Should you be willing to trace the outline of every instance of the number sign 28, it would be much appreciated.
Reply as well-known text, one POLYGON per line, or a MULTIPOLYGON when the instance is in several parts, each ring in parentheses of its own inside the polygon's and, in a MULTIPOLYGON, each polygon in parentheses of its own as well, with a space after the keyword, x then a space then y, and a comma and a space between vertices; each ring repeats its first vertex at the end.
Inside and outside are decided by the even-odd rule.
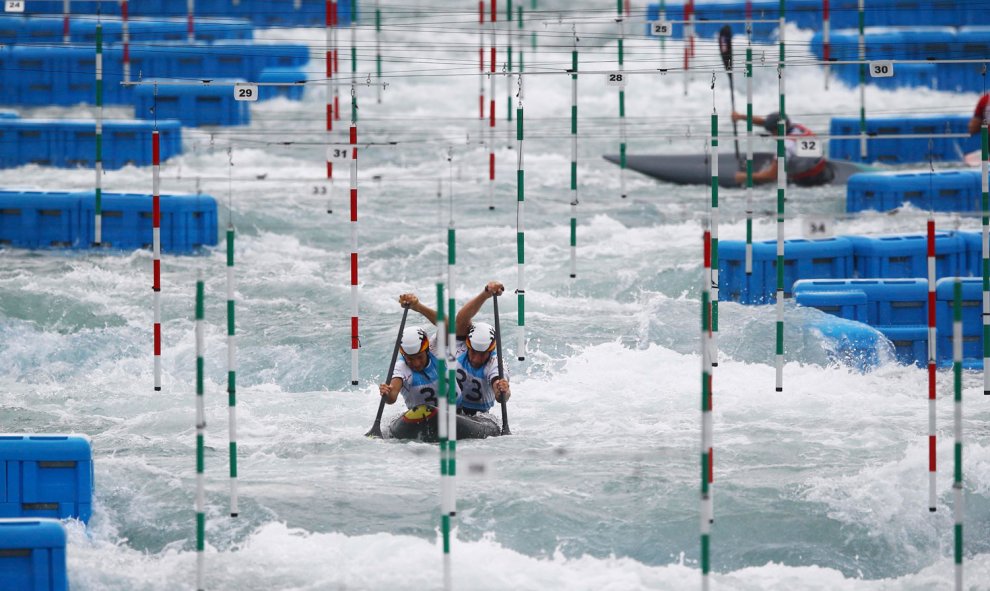
POLYGON ((614 86, 622 88, 625 88, 626 82, 625 73, 621 72, 612 72, 606 74, 606 84, 609 86, 614 86))

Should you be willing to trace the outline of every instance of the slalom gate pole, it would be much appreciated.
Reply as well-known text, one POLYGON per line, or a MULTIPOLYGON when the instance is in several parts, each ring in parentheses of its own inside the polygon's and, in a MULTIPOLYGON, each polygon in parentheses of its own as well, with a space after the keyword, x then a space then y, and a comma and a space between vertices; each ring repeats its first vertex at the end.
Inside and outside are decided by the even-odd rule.
MULTIPOLYGON (((161 223, 160 200, 160 134, 156 126, 152 134, 153 183, 152 206, 152 224, 153 228, 152 237, 153 261, 153 310, 154 391, 161 391, 162 384, 161 375, 161 353, 162 349, 161 338, 162 334, 161 319, 161 223)), ((157 94, 157 85, 154 90, 157 94)))
POLYGON ((350 234, 351 242, 350 275, 352 312, 351 319, 351 385, 358 385, 358 359, 360 343, 359 334, 358 251, 358 183, 357 179, 358 159, 356 107, 356 89, 353 81, 351 85, 352 115, 349 131, 349 141, 351 149, 350 176, 350 234))
POLYGON ((779 119, 777 133, 777 244, 776 258, 777 262, 776 277, 776 376, 775 388, 778 392, 783 390, 784 333, 784 234, 786 181, 786 159, 785 138, 787 131, 785 101, 785 0, 779 1, 779 68, 778 72, 779 88, 779 119))
POLYGON ((577 175, 578 121, 578 61, 577 36, 575 32, 572 52, 571 79, 571 152, 570 175, 570 189, 572 197, 570 204, 570 278, 576 278, 576 253, 577 231, 577 207, 579 203, 577 175))
POLYGON ((927 223, 927 262, 928 284, 927 316, 928 320, 928 426, 929 512, 936 512, 936 362, 937 335, 936 330, 936 270, 935 247, 935 221, 932 211, 930 211, 927 223))
POLYGON ((95 33, 95 90, 96 112, 95 137, 95 160, 94 164, 95 176, 95 209, 94 232, 94 246, 102 246, 102 193, 103 159, 102 153, 103 137, 103 119, 104 115, 103 100, 103 34, 102 23, 98 20, 95 33))
POLYGON ((205 480, 204 473, 205 453, 204 448, 205 426, 204 391, 204 286, 202 270, 197 276, 196 289, 195 324, 196 359, 196 493, 195 497, 196 525, 196 588, 201 591, 205 589, 204 581, 205 555, 205 480))
MULTIPOLYGON (((519 362, 525 360, 526 347, 525 334, 525 243, 524 220, 525 190, 524 161, 524 127, 523 102, 521 97, 518 101, 516 122, 517 132, 517 260, 518 284, 516 292, 518 299, 518 328, 517 354, 519 362)), ((521 75, 518 80, 518 84, 521 88, 524 82, 521 75)))
POLYGON ((711 290, 710 274, 712 266, 711 259, 711 236, 707 219, 703 237, 704 267, 702 282, 702 306, 701 355, 702 362, 701 447, 700 459, 701 479, 699 510, 700 516, 700 538, 702 589, 706 591, 710 588, 710 542, 711 524, 713 520, 712 503, 710 492, 710 449, 712 422, 711 406, 712 392, 712 372, 710 360, 710 350, 711 319, 710 312, 711 290))
POLYGON ((954 282, 953 315, 953 365, 954 387, 954 416, 953 427, 955 443, 954 448, 953 512, 954 524, 954 568, 955 590, 960 591, 964 590, 963 579, 963 524, 964 516, 963 465, 962 450, 963 446, 962 415, 962 355, 963 341, 962 318, 962 280, 957 277, 954 282))

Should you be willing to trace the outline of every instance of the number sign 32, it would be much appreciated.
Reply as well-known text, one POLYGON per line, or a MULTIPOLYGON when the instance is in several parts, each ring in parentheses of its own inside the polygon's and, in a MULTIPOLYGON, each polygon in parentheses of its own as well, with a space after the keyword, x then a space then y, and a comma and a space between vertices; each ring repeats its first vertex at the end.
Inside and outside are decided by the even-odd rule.
POLYGON ((797 140, 796 141, 796 154, 800 157, 821 157, 823 153, 822 143, 820 139, 814 138, 802 138, 797 140))

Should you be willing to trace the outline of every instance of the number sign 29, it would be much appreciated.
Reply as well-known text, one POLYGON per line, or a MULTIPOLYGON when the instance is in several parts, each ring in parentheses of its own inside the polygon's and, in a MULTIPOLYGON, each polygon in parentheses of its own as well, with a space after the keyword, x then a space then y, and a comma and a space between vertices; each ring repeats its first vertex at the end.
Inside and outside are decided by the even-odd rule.
POLYGON ((613 86, 622 88, 626 88, 626 82, 625 73, 621 72, 611 72, 606 74, 606 84, 609 86, 613 86))
POLYGON ((235 84, 234 89, 234 98, 238 101, 258 101, 258 87, 254 84, 235 84))
POLYGON ((871 77, 877 78, 878 77, 894 77, 894 65, 892 61, 886 60, 882 60, 880 61, 871 61, 868 65, 871 77))

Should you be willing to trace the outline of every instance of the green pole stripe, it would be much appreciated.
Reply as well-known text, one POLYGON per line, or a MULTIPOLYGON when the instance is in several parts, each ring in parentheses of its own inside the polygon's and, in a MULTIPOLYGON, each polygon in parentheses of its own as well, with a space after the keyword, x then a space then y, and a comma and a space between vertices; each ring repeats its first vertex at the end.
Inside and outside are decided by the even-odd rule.
POLYGON ((233 229, 228 229, 226 233, 226 261, 228 267, 234 267, 234 233, 233 229))
POLYGON ((621 142, 620 147, 620 168, 625 169, 627 161, 626 154, 626 144, 621 142))
POLYGON ((777 205, 777 212, 779 217, 779 221, 783 222, 782 218, 784 214, 785 193, 785 189, 777 189, 778 196, 777 205))
POLYGON ((620 118, 625 118, 625 94, 624 90, 619 90, 619 114, 620 118))
MULTIPOLYGON (((701 452, 701 480, 702 484, 701 488, 702 494, 707 495, 709 491, 709 486, 708 477, 709 470, 708 466, 709 462, 709 457, 707 452, 701 452)), ((703 411, 705 406, 703 402, 703 411)))
POLYGON ((577 105, 571 105, 571 134, 576 136, 578 125, 578 109, 577 105))
POLYGON ((196 465, 197 473, 204 473, 205 459, 203 435, 198 433, 196 437, 197 442, 196 459, 196 465))
POLYGON ((623 40, 621 37, 618 41, 618 62, 621 67, 624 63, 623 56, 624 58, 624 45, 623 40))
POLYGON ((196 390, 197 388, 197 395, 203 395, 204 391, 203 385, 204 365, 204 361, 202 357, 197 357, 196 363, 197 381, 196 390))
POLYGON ((455 235, 455 230, 452 228, 448 228, 448 265, 454 265, 456 258, 455 235))
POLYGON ((520 168, 517 172, 517 201, 521 202, 524 201, 524 170, 520 168))
POLYGON ((708 575, 710 571, 710 536, 707 534, 702 534, 701 539, 701 565, 703 575, 708 575))
POLYGON ((205 548, 205 514, 201 512, 197 512, 196 517, 196 537, 197 535, 196 550, 202 552, 205 548))
POLYGON ((235 406, 236 402, 236 398, 235 371, 228 371, 228 400, 229 406, 235 406))
POLYGON ((752 243, 752 232, 753 228, 752 219, 748 219, 746 225, 746 241, 752 243))
POLYGON ((577 190, 577 162, 571 162, 570 171, 570 190, 577 190))
POLYGON ((203 302, 204 296, 204 284, 202 281, 198 281, 196 285, 196 297, 195 320, 204 320, 204 306, 203 302))
POLYGON ((520 107, 516 109, 517 113, 517 140, 521 141, 524 139, 523 134, 523 109, 520 107))
POLYGON ((954 443, 954 459, 955 463, 954 468, 954 483, 962 483, 962 443, 954 443))
POLYGON ((229 444, 230 466, 229 475, 233 478, 237 478, 237 445, 235 441, 231 441, 229 444))
POLYGON ((776 324, 776 348, 775 353, 778 355, 783 355, 783 335, 784 327, 783 322, 778 321, 776 324))
POLYGON ((524 264, 524 232, 517 232, 517 260, 518 264, 524 264))
POLYGON ((227 300, 227 331, 228 335, 233 336, 235 333, 235 317, 234 319, 235 302, 232 300, 227 300))
POLYGON ((570 246, 576 246, 576 219, 572 217, 570 221, 570 246))
POLYGON ((524 314, 525 308, 524 302, 525 302, 525 293, 519 293, 517 298, 518 310, 518 326, 525 326, 525 318, 524 314))
POLYGON ((706 333, 710 327, 709 317, 710 303, 710 296, 707 290, 702 294, 702 331, 706 333))
POLYGON ((450 554, 450 516, 444 513, 441 517, 443 538, 443 550, 444 554, 450 554))

